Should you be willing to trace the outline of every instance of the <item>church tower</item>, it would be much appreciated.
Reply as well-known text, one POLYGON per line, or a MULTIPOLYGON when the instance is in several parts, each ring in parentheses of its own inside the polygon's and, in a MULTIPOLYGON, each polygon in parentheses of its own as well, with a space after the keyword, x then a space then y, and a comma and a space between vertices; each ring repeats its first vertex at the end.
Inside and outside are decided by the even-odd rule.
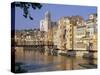
POLYGON ((48 32, 48 31, 51 27, 51 16, 49 12, 47 11, 45 14, 44 19, 40 21, 40 29, 41 31, 45 31, 48 32))
POLYGON ((51 27, 51 16, 49 12, 47 11, 45 14, 45 26, 47 33, 48 31, 51 27))

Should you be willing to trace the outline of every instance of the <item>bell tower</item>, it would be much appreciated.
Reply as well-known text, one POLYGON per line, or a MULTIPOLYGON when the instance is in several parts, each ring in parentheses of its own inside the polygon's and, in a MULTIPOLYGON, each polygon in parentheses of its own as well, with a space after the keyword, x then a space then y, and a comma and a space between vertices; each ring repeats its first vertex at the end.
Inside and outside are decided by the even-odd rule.
POLYGON ((49 31, 47 30, 51 28, 51 16, 48 10, 45 14, 45 21, 46 31, 49 31))
POLYGON ((45 12, 44 17, 45 18, 40 21, 40 30, 43 31, 48 32, 48 31, 51 27, 51 16, 49 12, 47 12, 49 11, 45 12))

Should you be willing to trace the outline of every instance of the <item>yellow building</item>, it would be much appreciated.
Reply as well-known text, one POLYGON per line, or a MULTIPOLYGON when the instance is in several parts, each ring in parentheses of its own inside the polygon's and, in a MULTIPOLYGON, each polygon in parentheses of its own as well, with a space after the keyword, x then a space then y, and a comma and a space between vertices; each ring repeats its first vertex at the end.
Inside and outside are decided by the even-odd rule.
POLYGON ((58 43, 57 47, 62 50, 65 50, 66 48, 66 40, 65 42, 66 38, 65 40, 66 36, 65 37, 66 33, 65 30, 66 32, 66 24, 64 22, 65 18, 63 17, 59 19, 61 20, 58 21, 58 27, 57 32, 58 36, 57 34, 58 38, 58 43))
POLYGON ((66 17, 65 21, 66 27, 66 48, 67 50, 71 50, 72 48, 72 40, 73 42, 72 36, 73 38, 72 31, 73 33, 72 26, 73 26, 70 21, 70 18, 66 17))
POLYGON ((58 22, 58 28, 57 32, 60 33, 58 35, 58 39, 59 43, 58 41, 59 45, 58 43, 58 48, 62 50, 72 50, 74 46, 74 38, 75 40, 74 35, 74 31, 76 28, 76 26, 75 25, 71 23, 71 17, 64 17, 60 18, 60 20, 58 22))
POLYGON ((74 50, 86 50, 87 46, 85 45, 87 45, 84 39, 85 37, 86 39, 86 25, 82 25, 84 26, 77 26, 76 31, 76 35, 75 36, 76 38, 75 43, 74 50))

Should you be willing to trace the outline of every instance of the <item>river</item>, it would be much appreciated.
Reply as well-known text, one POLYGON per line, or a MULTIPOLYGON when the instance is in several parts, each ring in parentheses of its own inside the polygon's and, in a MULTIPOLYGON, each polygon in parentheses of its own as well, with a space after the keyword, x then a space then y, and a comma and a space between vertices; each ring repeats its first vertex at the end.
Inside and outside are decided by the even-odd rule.
MULTIPOLYGON (((19 62, 23 63, 22 69, 23 67, 26 71, 27 69, 27 72, 38 72, 49 71, 53 71, 68 70, 75 70, 82 69, 86 69, 86 67, 83 67, 79 65, 81 64, 87 64, 91 61, 90 60, 82 58, 83 57, 70 57, 58 55, 59 56, 50 55, 43 53, 45 54, 40 53, 38 50, 34 50, 34 48, 30 49, 26 48, 28 49, 23 49, 23 47, 18 47, 20 48, 16 48, 15 57, 15 61, 16 63, 19 62)), ((93 58, 92 63, 93 61, 95 62, 98 60, 94 59, 93 58)))

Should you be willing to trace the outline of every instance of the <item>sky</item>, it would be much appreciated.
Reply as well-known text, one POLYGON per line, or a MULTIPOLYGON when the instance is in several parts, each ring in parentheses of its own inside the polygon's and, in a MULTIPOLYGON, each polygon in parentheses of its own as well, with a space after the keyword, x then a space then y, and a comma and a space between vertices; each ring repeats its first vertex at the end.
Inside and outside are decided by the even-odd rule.
POLYGON ((97 7, 91 6, 83 6, 69 5, 65 5, 51 4, 42 4, 42 8, 40 9, 33 10, 31 7, 29 10, 31 15, 34 19, 35 20, 31 20, 28 18, 24 18, 23 14, 23 10, 21 8, 17 7, 15 9, 15 29, 30 29, 39 28, 40 23, 40 19, 41 21, 44 17, 45 12, 48 11, 50 12, 51 16, 51 20, 54 21, 58 21, 61 17, 66 16, 73 16, 78 15, 84 18, 85 20, 88 19, 88 15, 93 13, 97 13, 97 7))

